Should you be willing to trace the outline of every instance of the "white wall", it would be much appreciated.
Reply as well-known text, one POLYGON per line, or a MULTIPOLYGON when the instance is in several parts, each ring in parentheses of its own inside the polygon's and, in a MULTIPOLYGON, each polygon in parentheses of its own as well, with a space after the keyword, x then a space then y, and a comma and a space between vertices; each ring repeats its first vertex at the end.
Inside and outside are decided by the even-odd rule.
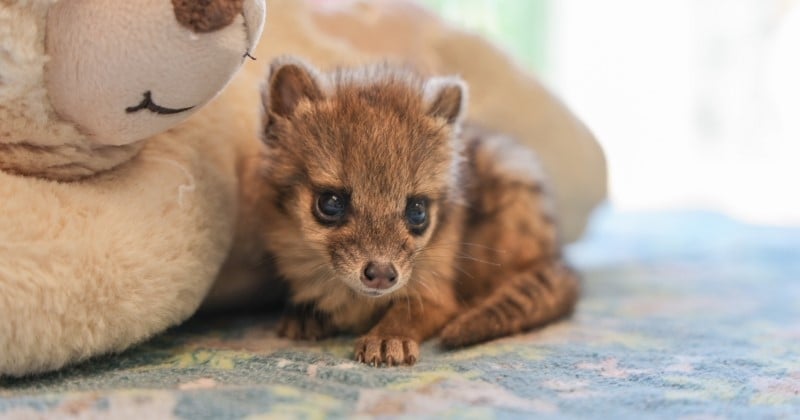
POLYGON ((551 65, 545 79, 597 134, 607 151, 610 162, 612 201, 622 209, 697 208, 720 210, 749 221, 777 224, 800 223, 800 88, 800 9, 788 14, 786 0, 553 0, 552 4, 551 65))

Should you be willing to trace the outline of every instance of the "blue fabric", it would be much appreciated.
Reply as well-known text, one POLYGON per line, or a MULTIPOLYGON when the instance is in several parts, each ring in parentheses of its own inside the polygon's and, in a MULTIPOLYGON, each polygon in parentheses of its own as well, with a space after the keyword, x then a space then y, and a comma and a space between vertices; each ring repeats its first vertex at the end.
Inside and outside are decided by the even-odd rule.
POLYGON ((800 230, 748 226, 711 213, 619 213, 606 209, 599 212, 586 239, 568 250, 569 257, 584 275, 584 294, 574 318, 537 331, 454 352, 441 351, 434 341, 423 346, 421 362, 413 368, 371 368, 351 362, 351 338, 344 337, 317 343, 294 343, 274 337, 275 318, 254 316, 223 319, 197 319, 121 355, 101 358, 54 374, 24 379, 0 380, 0 416, 50 415, 145 416, 156 418, 236 418, 254 415, 308 417, 359 415, 365 416, 514 418, 518 417, 645 418, 800 418, 800 230))

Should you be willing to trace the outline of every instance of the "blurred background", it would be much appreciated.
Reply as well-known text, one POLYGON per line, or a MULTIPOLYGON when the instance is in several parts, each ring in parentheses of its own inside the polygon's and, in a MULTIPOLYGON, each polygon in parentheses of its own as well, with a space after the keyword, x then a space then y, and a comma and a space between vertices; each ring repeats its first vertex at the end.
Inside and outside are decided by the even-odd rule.
POLYGON ((611 205, 618 210, 698 209, 719 212, 747 222, 779 226, 800 225, 800 194, 796 185, 800 179, 800 1, 796 0, 557 0, 419 0, 451 21, 490 37, 518 58, 519 64, 535 72, 590 127, 604 147, 609 161, 611 205))

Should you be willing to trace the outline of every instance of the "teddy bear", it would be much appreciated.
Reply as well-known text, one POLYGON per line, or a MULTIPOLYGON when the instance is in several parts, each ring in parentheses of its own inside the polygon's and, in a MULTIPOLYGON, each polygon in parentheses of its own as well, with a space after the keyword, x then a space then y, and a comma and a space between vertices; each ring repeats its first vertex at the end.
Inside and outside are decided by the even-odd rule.
MULTIPOLYGON (((188 318, 198 308, 217 274, 232 242, 237 210, 236 149, 216 130, 180 124, 214 98, 249 59, 262 31, 266 5, 264 0, 139 0, 135 2, 110 2, 106 0, 14 0, 0 2, 0 376, 44 372, 99 354, 120 351, 188 318)), ((224 127, 228 116, 206 116, 205 124, 224 127)))

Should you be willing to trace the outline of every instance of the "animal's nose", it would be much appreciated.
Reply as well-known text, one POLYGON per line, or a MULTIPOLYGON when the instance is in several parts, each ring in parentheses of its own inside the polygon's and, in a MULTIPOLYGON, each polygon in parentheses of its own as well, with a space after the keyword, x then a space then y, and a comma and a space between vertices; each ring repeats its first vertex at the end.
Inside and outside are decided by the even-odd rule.
POLYGON ((370 288, 382 290, 390 288, 395 283, 397 276, 394 266, 390 263, 384 263, 370 262, 365 266, 361 280, 363 284, 370 288))
POLYGON ((244 0, 172 0, 174 11, 176 18, 179 23, 197 33, 204 33, 216 31, 231 24, 236 16, 241 15, 243 11, 244 0))

